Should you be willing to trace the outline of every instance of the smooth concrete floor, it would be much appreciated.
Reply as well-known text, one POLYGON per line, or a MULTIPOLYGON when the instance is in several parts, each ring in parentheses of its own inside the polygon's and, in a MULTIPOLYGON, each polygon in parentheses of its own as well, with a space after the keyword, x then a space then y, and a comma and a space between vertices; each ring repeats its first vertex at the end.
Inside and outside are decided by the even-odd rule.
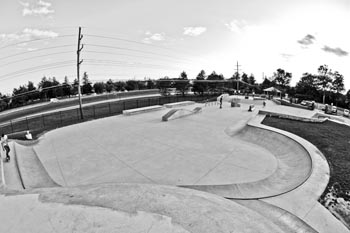
MULTIPOLYGON (((204 107, 201 113, 165 122, 161 122, 161 117, 169 111, 169 109, 129 116, 120 115, 70 126, 55 130, 45 134, 34 148, 39 158, 50 175, 57 183, 63 186, 71 186, 115 182, 167 184, 172 185, 191 185, 244 183, 264 179, 273 173, 277 166, 275 156, 265 149, 231 137, 224 131, 228 127, 233 127, 238 124, 243 124, 256 115, 257 111, 253 112, 247 112, 248 106, 244 105, 240 108, 231 108, 228 103, 224 103, 222 110, 217 106, 204 107)), ((203 105, 197 104, 184 107, 182 108, 191 109, 203 105)))

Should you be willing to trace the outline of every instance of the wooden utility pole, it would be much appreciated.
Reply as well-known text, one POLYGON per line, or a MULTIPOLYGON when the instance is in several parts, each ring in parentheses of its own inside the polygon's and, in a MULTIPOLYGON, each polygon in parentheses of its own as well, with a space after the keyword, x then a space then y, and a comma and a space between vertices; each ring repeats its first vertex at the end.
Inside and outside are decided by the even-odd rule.
POLYGON ((83 121, 84 118, 82 108, 81 90, 80 79, 80 65, 83 61, 84 60, 80 60, 80 53, 83 48, 83 44, 81 45, 80 46, 81 39, 82 41, 83 35, 81 33, 81 27, 79 27, 78 41, 77 58, 77 71, 78 89, 78 94, 79 104, 80 112, 80 116, 83 121))
POLYGON ((237 92, 239 92, 239 66, 241 65, 238 64, 238 60, 236 64, 236 68, 237 82, 237 92))

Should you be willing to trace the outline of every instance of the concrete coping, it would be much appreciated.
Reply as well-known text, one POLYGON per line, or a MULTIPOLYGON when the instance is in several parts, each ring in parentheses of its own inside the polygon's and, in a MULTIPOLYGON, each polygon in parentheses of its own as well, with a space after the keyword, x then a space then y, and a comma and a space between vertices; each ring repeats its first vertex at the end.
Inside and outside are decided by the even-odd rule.
POLYGON ((167 108, 171 108, 175 107, 184 106, 195 104, 195 102, 193 101, 184 101, 180 102, 178 102, 166 104, 163 105, 167 108))
POLYGON ((123 110, 123 115, 127 115, 126 116, 142 113, 148 112, 155 111, 163 109, 163 106, 159 105, 156 105, 152 106, 146 107, 131 109, 127 110, 123 110))

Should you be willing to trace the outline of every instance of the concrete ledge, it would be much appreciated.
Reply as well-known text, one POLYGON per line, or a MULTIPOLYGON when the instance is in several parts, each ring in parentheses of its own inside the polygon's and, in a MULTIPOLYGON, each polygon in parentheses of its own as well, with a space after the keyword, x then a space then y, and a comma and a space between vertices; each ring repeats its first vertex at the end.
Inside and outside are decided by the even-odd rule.
POLYGON ((126 115, 127 116, 136 114, 149 112, 154 111, 160 110, 163 109, 163 106, 159 105, 154 105, 156 106, 152 106, 140 108, 125 110, 123 110, 123 115, 126 115))
POLYGON ((263 110, 259 110, 259 112, 258 114, 262 115, 278 117, 279 118, 295 120, 300 121, 307 122, 320 123, 325 121, 326 120, 325 118, 321 119, 315 118, 310 118, 295 116, 273 112, 263 110))
POLYGON ((170 108, 184 106, 195 104, 195 102, 193 101, 181 101, 183 102, 179 102, 173 103, 165 104, 163 105, 167 108, 170 108))

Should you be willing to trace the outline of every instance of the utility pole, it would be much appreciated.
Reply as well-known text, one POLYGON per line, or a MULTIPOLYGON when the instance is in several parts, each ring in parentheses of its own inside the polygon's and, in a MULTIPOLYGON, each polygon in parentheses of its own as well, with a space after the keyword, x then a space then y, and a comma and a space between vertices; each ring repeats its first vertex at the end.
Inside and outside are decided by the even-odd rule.
POLYGON ((78 94, 79 102, 80 114, 82 121, 84 118, 82 108, 81 90, 80 79, 80 65, 83 61, 84 60, 80 60, 80 53, 83 48, 83 43, 80 47, 80 43, 83 37, 83 35, 81 33, 81 27, 79 27, 78 41, 77 58, 77 71, 78 89, 78 94))
POLYGON ((236 64, 236 68, 237 82, 237 92, 239 92, 239 66, 241 65, 238 64, 238 60, 236 64))

